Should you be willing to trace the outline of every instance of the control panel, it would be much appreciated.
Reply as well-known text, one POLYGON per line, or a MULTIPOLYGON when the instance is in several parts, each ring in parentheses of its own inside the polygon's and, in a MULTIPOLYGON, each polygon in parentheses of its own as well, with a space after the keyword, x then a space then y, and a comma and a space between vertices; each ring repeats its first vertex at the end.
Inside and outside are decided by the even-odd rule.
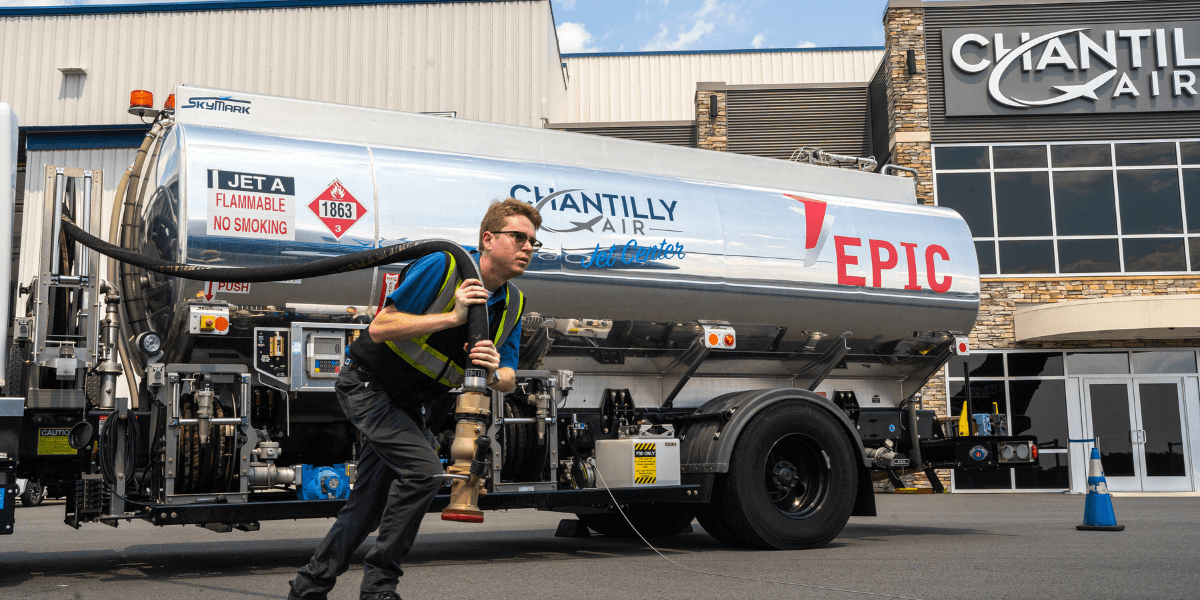
POLYGON ((227 335, 229 330, 229 310, 227 306, 190 306, 189 311, 189 333, 201 335, 227 335))
POLYGON ((336 379, 345 358, 345 346, 347 338, 346 331, 338 332, 313 332, 307 334, 306 363, 307 377, 317 379, 336 379))
POLYGON ((255 342, 254 365, 256 371, 280 379, 286 379, 289 375, 289 350, 290 329, 278 328, 256 328, 254 332, 255 342))

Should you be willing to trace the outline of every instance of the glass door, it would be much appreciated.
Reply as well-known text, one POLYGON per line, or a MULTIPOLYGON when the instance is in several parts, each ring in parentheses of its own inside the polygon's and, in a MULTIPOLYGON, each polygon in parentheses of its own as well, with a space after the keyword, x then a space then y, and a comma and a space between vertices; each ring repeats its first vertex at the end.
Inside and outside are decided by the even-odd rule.
POLYGON ((1114 491, 1190 491, 1181 381, 1177 378, 1135 378, 1118 380, 1090 379, 1084 380, 1087 395, 1085 408, 1091 436, 1097 438, 1102 462, 1109 488, 1114 491))
POLYGON ((1134 445, 1142 474, 1142 489, 1146 491, 1191 491, 1191 486, 1187 462, 1186 434, 1181 381, 1173 378, 1161 378, 1147 379, 1135 378, 1137 428, 1134 432, 1134 445))

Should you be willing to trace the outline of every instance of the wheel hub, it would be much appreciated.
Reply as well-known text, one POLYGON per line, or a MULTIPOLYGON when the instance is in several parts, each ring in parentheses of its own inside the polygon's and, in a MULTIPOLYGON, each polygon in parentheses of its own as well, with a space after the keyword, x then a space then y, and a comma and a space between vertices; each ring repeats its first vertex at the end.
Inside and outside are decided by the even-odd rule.
POLYGON ((774 467, 772 473, 772 477, 774 485, 779 491, 786 492, 795 487, 797 480, 797 476, 795 466, 786 460, 777 462, 774 467))

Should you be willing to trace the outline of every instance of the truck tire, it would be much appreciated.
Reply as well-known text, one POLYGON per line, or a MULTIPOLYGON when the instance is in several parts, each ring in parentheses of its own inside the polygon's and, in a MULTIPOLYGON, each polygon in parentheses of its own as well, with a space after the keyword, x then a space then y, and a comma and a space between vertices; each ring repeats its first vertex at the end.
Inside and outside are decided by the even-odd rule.
POLYGON ((7 361, 6 379, 3 391, 4 395, 10 397, 23 397, 25 394, 24 385, 25 363, 25 345, 21 343, 14 343, 9 350, 7 361))
POLYGON ((25 489, 20 498, 23 506, 28 507, 35 507, 40 505, 47 498, 47 488, 38 480, 32 479, 27 481, 25 489))
MULTIPOLYGON (((638 531, 646 538, 664 538, 683 532, 691 523, 695 516, 693 512, 672 507, 663 507, 651 505, 631 505, 624 508, 625 513, 638 531)), ((637 535, 626 520, 619 512, 614 511, 609 513, 589 514, 577 514, 578 518, 585 526, 599 534, 619 538, 636 538, 637 535)))
POLYGON ((854 505, 858 473, 854 448, 843 426, 822 408, 801 402, 782 402, 765 409, 748 424, 737 440, 726 476, 718 479, 709 511, 702 513, 701 525, 720 541, 755 548, 788 550, 820 547, 835 538, 847 523, 854 505))

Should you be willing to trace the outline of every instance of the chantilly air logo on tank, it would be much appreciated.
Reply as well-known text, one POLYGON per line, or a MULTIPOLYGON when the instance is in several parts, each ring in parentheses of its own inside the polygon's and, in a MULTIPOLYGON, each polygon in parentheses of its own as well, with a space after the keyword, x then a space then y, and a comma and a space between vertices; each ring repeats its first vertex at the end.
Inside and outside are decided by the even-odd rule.
POLYGON ((1007 114, 1090 113, 1156 111, 1184 111, 1200 109, 1197 73, 1200 69, 1200 21, 1092 25, 989 28, 951 28, 941 30, 947 116, 1007 114))
POLYGON ((562 234, 589 233, 603 235, 629 236, 625 242, 601 245, 599 241, 579 265, 585 268, 644 265, 650 262, 685 258, 686 254, 683 244, 671 238, 684 232, 679 220, 679 200, 640 195, 630 195, 573 188, 559 190, 516 184, 509 191, 510 196, 533 204, 543 216, 542 230, 562 234))

